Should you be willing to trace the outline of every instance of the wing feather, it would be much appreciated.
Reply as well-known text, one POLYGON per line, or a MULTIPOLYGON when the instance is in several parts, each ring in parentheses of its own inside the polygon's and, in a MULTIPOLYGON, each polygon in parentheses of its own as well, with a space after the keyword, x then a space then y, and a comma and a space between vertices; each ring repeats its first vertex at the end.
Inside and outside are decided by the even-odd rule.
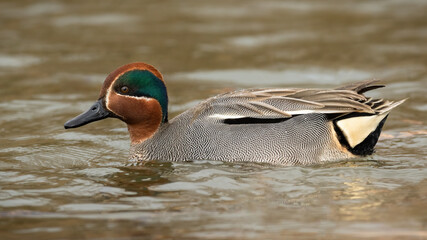
POLYGON ((329 90, 321 89, 299 89, 295 88, 257 89, 241 90, 227 93, 210 98, 200 104, 193 109, 194 119, 198 118, 218 116, 223 119, 232 118, 269 118, 273 119, 278 118, 289 118, 295 115, 314 113, 335 114, 344 114, 356 112, 372 114, 381 112, 385 112, 401 103, 378 99, 368 98, 363 95, 364 92, 384 86, 379 84, 375 79, 361 82, 354 83, 338 88, 329 90))

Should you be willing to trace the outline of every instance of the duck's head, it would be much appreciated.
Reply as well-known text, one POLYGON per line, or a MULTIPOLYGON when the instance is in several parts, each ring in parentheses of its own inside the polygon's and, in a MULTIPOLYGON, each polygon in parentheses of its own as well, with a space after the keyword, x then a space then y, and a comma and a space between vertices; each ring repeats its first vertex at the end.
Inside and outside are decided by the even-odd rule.
POLYGON ((126 123, 128 127, 132 144, 139 143, 152 136, 157 130, 162 123, 166 123, 168 120, 167 112, 168 102, 166 87, 160 72, 152 66, 144 63, 132 63, 123 66, 117 69, 108 75, 104 82, 98 99, 87 111, 76 117, 66 122, 64 126, 66 129, 79 127, 87 124, 96 121, 110 117, 118 118, 126 123))

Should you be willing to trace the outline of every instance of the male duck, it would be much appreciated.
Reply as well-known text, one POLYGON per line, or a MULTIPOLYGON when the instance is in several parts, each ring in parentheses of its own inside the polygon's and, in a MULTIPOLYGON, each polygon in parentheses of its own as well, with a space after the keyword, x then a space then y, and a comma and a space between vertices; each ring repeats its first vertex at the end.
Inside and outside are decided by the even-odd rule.
POLYGON ((88 123, 110 117, 118 118, 127 124, 131 140, 131 159, 139 161, 151 160, 174 161, 187 161, 201 159, 228 161, 266 162, 276 164, 291 165, 314 164, 372 154, 381 130, 389 112, 405 100, 396 102, 366 97, 362 93, 384 86, 374 81, 367 81, 355 83, 331 90, 313 89, 284 88, 239 90, 212 97, 168 121, 168 99, 165 83, 160 72, 152 66, 144 63, 132 63, 123 66, 108 75, 103 85, 98 99, 88 111, 65 123, 64 128, 79 127, 88 123))

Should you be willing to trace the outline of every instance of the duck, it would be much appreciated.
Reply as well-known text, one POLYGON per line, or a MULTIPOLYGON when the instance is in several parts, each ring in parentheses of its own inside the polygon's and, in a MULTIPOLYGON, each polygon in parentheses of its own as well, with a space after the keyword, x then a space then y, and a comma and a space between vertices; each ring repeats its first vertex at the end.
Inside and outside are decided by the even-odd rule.
POLYGON ((98 99, 87 111, 68 121, 64 125, 65 129, 80 127, 89 123, 107 118, 116 118, 126 123, 130 137, 130 160, 138 162, 157 161, 185 161, 208 160, 215 161, 265 163, 288 166, 318 164, 366 156, 374 153, 374 148, 390 111, 407 100, 394 101, 368 97, 363 93, 386 86, 375 80, 368 80, 352 83, 333 89, 301 88, 264 88, 236 90, 211 97, 171 119, 168 119, 168 98, 166 85, 162 75, 154 66, 141 62, 135 62, 119 67, 107 76, 101 88, 98 99))

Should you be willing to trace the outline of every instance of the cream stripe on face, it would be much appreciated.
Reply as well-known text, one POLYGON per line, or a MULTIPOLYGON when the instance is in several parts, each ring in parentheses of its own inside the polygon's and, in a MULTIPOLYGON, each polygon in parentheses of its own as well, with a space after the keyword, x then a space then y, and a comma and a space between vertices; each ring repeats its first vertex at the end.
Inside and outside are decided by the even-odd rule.
POLYGON ((110 89, 111 88, 107 89, 107 92, 105 98, 106 108, 111 111, 111 109, 109 107, 109 101, 110 93, 110 89))
POLYGON ((112 110, 109 106, 109 99, 111 95, 112 94, 118 95, 118 96, 130 99, 134 99, 141 100, 143 99, 148 100, 152 100, 152 99, 147 97, 141 96, 140 97, 134 96, 125 95, 119 94, 113 91, 112 93, 112 87, 107 90, 106 103, 106 107, 108 110, 121 117, 124 118, 124 116, 119 115, 119 114, 112 110))
POLYGON ((116 92, 116 94, 126 98, 137 99, 144 99, 148 100, 153 99, 148 97, 142 96, 133 96, 118 94, 116 92))
MULTIPOLYGON (((123 72, 117 75, 111 83, 107 90, 106 96, 105 99, 106 103, 106 107, 109 111, 113 112, 109 107, 109 100, 111 92, 114 92, 116 94, 112 89, 113 89, 114 84, 117 79, 127 72, 130 71, 137 69, 139 68, 135 67, 134 68, 130 68, 130 69, 123 72)), ((127 95, 123 95, 121 96, 125 96, 127 95)), ((132 96, 127 96, 130 97, 132 96)), ((121 117, 123 117, 122 115, 121 117)))
MULTIPOLYGON (((107 110, 108 110, 119 116, 123 119, 124 119, 124 116, 121 115, 115 112, 111 109, 109 105, 110 105, 109 99, 111 95, 111 86, 107 91, 107 93, 105 99, 105 103, 107 110)), ((114 94, 116 94, 115 91, 114 94)))
POLYGON ((111 80, 111 83, 107 90, 106 99, 106 100, 108 104, 108 99, 114 85, 114 84, 118 78, 119 78, 126 73, 130 71, 132 71, 140 68, 136 67, 132 67, 134 68, 129 68, 129 69, 117 75, 116 76, 112 82, 111 80))

